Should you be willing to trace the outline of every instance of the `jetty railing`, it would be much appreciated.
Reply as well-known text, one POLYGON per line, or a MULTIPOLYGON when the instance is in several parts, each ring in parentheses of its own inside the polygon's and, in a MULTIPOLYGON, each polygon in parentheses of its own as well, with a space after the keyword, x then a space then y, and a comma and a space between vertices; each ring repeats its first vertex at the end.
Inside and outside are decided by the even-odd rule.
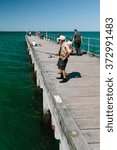
MULTIPOLYGON (((99 56, 100 54, 100 39, 98 38, 84 37, 82 37, 81 49, 88 52, 89 53, 91 53, 99 56)), ((48 34, 48 40, 52 41, 57 42, 57 34, 48 34)), ((72 36, 66 36, 66 40, 72 39, 72 36)))
POLYGON ((88 51, 89 53, 93 53, 97 55, 100 55, 100 39, 96 38, 92 38, 88 37, 87 39, 87 37, 83 37, 81 47, 81 49, 88 51))

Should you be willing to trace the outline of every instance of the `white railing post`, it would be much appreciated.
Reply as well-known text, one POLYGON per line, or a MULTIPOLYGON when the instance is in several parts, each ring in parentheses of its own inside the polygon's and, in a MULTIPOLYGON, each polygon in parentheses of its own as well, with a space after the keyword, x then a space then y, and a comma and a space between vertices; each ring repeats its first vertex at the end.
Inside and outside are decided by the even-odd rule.
POLYGON ((90 38, 88 38, 88 53, 90 50, 89 51, 90 46, 90 38))

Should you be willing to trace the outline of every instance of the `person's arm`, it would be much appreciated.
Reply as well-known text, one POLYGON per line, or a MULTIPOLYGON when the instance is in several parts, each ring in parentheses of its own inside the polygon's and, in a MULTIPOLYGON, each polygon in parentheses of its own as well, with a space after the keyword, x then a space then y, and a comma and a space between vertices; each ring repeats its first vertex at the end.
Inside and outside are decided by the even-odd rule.
POLYGON ((63 60, 67 59, 71 53, 72 52, 67 44, 66 43, 65 49, 66 47, 67 53, 62 59, 63 60))
POLYGON ((60 56, 61 50, 61 46, 58 52, 58 53, 55 54, 55 56, 60 56))
POLYGON ((64 60, 68 58, 71 53, 72 52, 68 52, 65 57, 62 58, 62 60, 64 60))
POLYGON ((76 32, 73 36, 72 42, 74 42, 76 38, 76 32))

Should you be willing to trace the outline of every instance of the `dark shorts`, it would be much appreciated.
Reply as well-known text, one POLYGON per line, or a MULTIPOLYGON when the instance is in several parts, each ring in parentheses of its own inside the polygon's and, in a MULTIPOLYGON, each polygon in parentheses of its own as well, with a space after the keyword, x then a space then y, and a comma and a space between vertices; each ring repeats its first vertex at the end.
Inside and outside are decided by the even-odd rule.
POLYGON ((65 70, 66 65, 68 61, 68 59, 62 60, 62 58, 59 58, 57 63, 58 69, 65 70))

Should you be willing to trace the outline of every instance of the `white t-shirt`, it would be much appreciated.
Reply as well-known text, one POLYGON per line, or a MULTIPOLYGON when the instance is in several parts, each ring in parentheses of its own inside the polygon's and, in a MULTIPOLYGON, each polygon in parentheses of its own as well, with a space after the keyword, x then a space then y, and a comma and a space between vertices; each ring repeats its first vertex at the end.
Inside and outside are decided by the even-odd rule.
POLYGON ((73 42, 71 41, 67 41, 67 43, 70 49, 74 48, 72 46, 73 42))

